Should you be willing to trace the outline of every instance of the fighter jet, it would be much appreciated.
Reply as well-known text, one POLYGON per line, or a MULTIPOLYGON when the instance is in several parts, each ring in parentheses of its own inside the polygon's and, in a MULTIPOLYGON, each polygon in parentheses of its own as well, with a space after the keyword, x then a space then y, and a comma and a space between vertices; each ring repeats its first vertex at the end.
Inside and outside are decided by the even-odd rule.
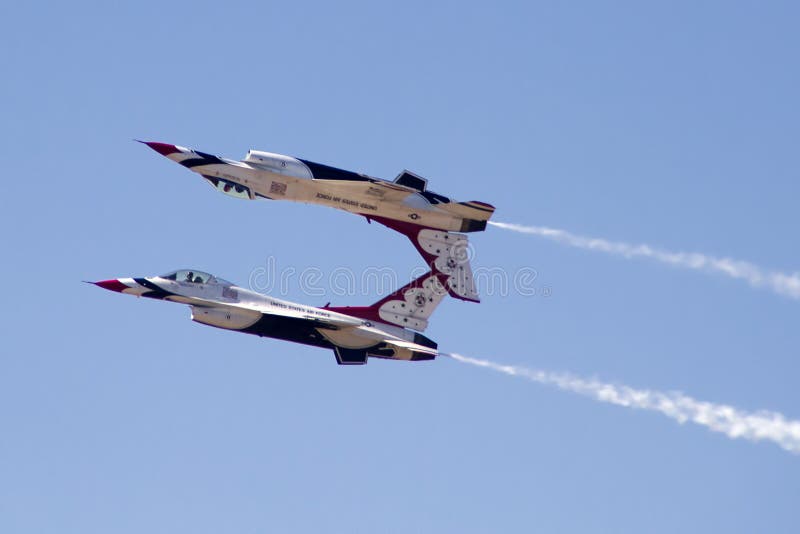
POLYGON ((313 307, 281 300, 243 288, 205 272, 187 269, 149 278, 122 278, 90 282, 104 289, 136 296, 186 304, 191 308, 191 320, 205 325, 324 348, 332 349, 339 365, 367 364, 368 357, 409 361, 432 360, 438 353, 436 343, 420 333, 427 328, 429 317, 447 292, 443 284, 444 275, 429 272, 370 306, 356 307, 313 307))
POLYGON ((285 200, 328 206, 364 216, 368 221, 375 221, 407 236, 434 273, 445 275, 445 285, 450 295, 463 300, 479 302, 468 255, 468 237, 459 232, 475 232, 484 230, 495 209, 492 205, 480 201, 458 202, 427 190, 427 180, 407 170, 399 174, 393 182, 293 157, 250 149, 243 161, 234 161, 176 145, 142 141, 153 150, 199 174, 219 191, 235 198, 285 200))

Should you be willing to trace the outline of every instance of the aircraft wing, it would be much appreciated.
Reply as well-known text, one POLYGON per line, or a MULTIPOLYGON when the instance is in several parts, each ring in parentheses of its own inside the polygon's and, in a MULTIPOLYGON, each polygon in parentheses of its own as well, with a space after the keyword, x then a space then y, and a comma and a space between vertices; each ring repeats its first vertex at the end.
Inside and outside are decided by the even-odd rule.
POLYGON ((315 178, 314 181, 321 181, 330 182, 335 185, 335 189, 343 195, 356 196, 360 197, 364 196, 373 198, 375 202, 383 202, 398 203, 402 202, 409 196, 418 192, 410 188, 381 180, 371 179, 362 181, 360 180, 328 180, 315 178))
POLYGON ((268 308, 256 308, 202 299, 192 299, 192 302, 185 302, 191 306, 192 320, 203 323, 218 326, 223 325, 230 328, 241 329, 251 326, 263 318, 268 316, 285 318, 308 322, 309 326, 322 330, 340 330, 359 326, 364 322, 358 318, 340 317, 320 310, 310 312, 292 309, 268 308))
POLYGON ((363 321, 349 318, 320 317, 320 316, 306 314, 301 317, 311 322, 315 327, 323 329, 337 330, 359 326, 364 323, 363 321))
POLYGON ((299 309, 294 307, 290 304, 276 303, 272 307, 258 310, 262 315, 269 315, 303 320, 307 321, 317 328, 331 330, 337 330, 355 327, 362 325, 363 321, 356 318, 339 316, 321 309, 312 308, 308 310, 299 309))

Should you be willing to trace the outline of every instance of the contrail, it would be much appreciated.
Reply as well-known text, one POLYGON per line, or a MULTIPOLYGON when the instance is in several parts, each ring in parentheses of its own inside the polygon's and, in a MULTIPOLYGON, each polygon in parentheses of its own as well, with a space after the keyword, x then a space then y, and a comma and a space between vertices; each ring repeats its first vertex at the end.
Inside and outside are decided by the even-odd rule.
POLYGON ((726 275, 731 278, 743 280, 757 288, 766 288, 780 295, 800 300, 800 273, 796 272, 791 274, 765 270, 749 262, 727 258, 719 258, 699 253, 673 252, 660 249, 644 244, 633 244, 609 241, 604 239, 576 235, 563 230, 539 226, 529 226, 510 223, 488 221, 490 225, 519 233, 535 235, 574 247, 607 253, 627 258, 642 257, 651 259, 674 266, 726 275))
POLYGON ((682 424, 689 421, 724 434, 730 438, 756 441, 767 440, 794 454, 800 454, 800 421, 790 420, 779 413, 765 411, 745 412, 731 406, 700 401, 678 392, 664 392, 636 389, 626 386, 606 383, 591 379, 585 379, 566 373, 557 373, 499 364, 488 360, 471 358, 459 354, 441 353, 460 362, 486 368, 509 375, 522 377, 537 383, 554 386, 562 390, 580 394, 599 401, 626 407, 658 412, 682 424))

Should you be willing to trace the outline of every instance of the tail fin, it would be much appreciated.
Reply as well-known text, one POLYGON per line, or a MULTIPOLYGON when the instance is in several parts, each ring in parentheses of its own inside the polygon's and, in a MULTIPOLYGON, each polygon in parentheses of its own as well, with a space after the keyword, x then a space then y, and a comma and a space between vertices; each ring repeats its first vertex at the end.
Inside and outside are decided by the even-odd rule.
POLYGON ((395 220, 377 216, 369 216, 368 218, 407 236, 434 273, 445 276, 440 279, 451 296, 458 299, 473 302, 480 302, 479 296, 474 280, 470 263, 471 252, 469 247, 468 236, 458 233, 433 229, 408 222, 395 220))
POLYGON ((428 325, 428 319, 448 291, 445 286, 447 276, 431 271, 420 277, 398 290, 383 298, 370 306, 356 307, 329 307, 332 311, 370 320, 386 323, 419 331, 424 331, 428 325))

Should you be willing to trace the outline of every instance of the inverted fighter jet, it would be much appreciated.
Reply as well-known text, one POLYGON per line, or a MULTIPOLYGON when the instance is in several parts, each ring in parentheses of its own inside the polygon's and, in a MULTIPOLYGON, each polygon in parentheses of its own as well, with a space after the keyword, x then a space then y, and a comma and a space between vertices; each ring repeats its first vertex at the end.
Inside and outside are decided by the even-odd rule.
POLYGON ((445 286, 451 295, 462 300, 479 301, 467 252, 468 237, 458 232, 483 232, 495 208, 489 204, 477 201, 458 202, 427 190, 427 180, 407 170, 399 174, 393 182, 288 156, 251 150, 242 161, 235 161, 174 145, 156 142, 143 142, 155 151, 199 174, 219 191, 237 198, 285 200, 328 206, 361 215, 406 235, 434 272, 445 275, 445 286))
POLYGON ((366 364, 368 357, 409 361, 432 360, 438 355, 436 343, 419 332, 426 330, 429 317, 447 292, 443 284, 444 275, 430 272, 370 306, 358 307, 312 307, 273 298, 235 285, 225 280, 197 270, 179 270, 160 276, 145 278, 122 278, 90 282, 102 288, 131 295, 186 304, 191 308, 191 320, 205 325, 325 348, 332 349, 340 365, 366 364))

